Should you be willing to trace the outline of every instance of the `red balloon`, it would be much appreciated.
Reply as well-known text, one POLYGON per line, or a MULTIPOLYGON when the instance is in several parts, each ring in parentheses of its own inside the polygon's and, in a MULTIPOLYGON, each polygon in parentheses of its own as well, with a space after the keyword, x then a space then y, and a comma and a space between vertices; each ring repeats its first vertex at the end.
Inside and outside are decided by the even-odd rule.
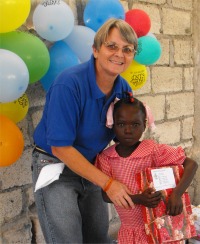
POLYGON ((145 11, 144 11, 140 9, 132 9, 125 13, 125 21, 133 28, 136 33, 138 37, 145 36, 150 30, 151 26, 151 22, 150 18, 145 11))

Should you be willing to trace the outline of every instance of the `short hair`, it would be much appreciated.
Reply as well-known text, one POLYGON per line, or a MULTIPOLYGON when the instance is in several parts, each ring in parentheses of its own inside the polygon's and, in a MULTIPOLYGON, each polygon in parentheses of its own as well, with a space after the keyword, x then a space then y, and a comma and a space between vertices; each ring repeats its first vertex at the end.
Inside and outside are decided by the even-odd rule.
POLYGON ((105 22, 99 29, 96 33, 96 34, 94 38, 94 42, 93 46, 98 50, 99 50, 101 46, 106 40, 109 35, 110 31, 114 28, 117 28, 119 31, 123 39, 129 43, 134 45, 134 49, 137 50, 138 44, 138 39, 136 34, 132 27, 126 22, 123 20, 121 19, 111 18, 105 22))

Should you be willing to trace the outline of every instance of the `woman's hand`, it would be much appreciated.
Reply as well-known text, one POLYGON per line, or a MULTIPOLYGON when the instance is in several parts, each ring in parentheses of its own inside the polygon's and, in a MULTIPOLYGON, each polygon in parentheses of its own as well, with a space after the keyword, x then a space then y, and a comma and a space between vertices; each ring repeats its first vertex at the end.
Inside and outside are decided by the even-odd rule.
POLYGON ((129 209, 134 207, 134 204, 130 196, 131 194, 130 190, 123 184, 116 180, 114 180, 111 185, 109 189, 106 192, 107 195, 112 202, 117 206, 119 206, 124 208, 129 209))

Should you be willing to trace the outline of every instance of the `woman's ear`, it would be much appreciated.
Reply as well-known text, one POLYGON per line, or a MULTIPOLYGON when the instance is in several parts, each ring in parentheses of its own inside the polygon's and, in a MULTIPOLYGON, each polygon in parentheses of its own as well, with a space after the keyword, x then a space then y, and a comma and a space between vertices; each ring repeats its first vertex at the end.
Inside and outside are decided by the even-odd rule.
POLYGON ((95 45, 92 46, 94 58, 97 58, 98 56, 98 52, 96 48, 93 46, 95 45))

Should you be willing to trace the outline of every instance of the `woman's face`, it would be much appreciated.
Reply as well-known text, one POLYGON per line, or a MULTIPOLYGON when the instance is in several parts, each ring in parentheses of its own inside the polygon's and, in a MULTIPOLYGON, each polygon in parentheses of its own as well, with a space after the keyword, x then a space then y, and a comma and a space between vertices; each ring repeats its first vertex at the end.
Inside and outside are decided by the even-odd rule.
POLYGON ((138 142, 142 135, 145 129, 145 120, 144 115, 141 110, 129 104, 122 104, 116 111, 114 115, 114 130, 115 134, 121 145, 129 147, 133 145, 138 142))
POLYGON ((123 40, 119 31, 117 28, 113 28, 110 32, 105 44, 104 42, 98 51, 94 48, 93 47, 93 52, 94 56, 96 59, 96 67, 98 72, 100 73, 105 72, 107 75, 116 76, 126 70, 131 63, 133 59, 134 55, 134 52, 129 52, 131 53, 127 54, 127 49, 129 50, 133 50, 134 46, 133 45, 128 43, 124 40, 123 40), (115 47, 118 46, 118 48, 115 47))

